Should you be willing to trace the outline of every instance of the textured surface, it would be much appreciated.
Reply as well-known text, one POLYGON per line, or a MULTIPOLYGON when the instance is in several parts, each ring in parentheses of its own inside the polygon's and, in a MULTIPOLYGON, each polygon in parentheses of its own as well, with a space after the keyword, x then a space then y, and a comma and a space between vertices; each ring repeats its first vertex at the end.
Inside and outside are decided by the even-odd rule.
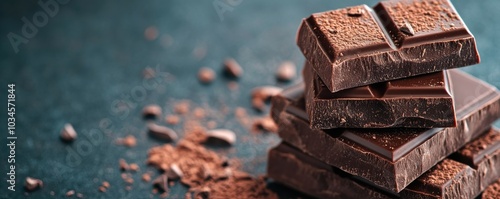
MULTIPOLYGON (((23 178, 30 176, 43 179, 45 188, 31 194, 29 198, 53 198, 48 193, 53 190, 59 199, 70 189, 83 193, 86 198, 148 198, 152 186, 141 182, 138 175, 132 192, 127 192, 117 169, 119 158, 138 163, 142 171, 151 170, 142 163, 147 157, 147 149, 161 143, 145 136, 145 126, 140 118, 142 106, 151 103, 158 103, 168 111, 177 99, 192 99, 195 103, 220 108, 220 100, 232 108, 237 106, 250 107, 249 90, 255 86, 274 84, 273 72, 282 60, 291 60, 300 65, 304 60, 295 43, 295 38, 301 19, 313 13, 361 4, 376 5, 374 0, 331 1, 277 0, 273 1, 257 0, 244 0, 230 11, 223 13, 224 21, 220 20, 212 1, 110 1, 91 0, 81 1, 70 0, 68 4, 61 6, 59 12, 26 43, 19 46, 19 53, 15 53, 6 36, 10 32, 20 34, 23 23, 20 18, 25 17, 31 20, 33 15, 42 10, 36 1, 20 0, 0 1, 0 97, 0 128, 6 127, 6 83, 12 82, 17 84, 17 122, 18 136, 16 152, 17 156, 17 185, 21 187, 23 178), (217 69, 227 56, 235 58, 245 70, 237 93, 231 93, 226 87, 226 81, 218 79, 210 86, 201 86, 195 76, 199 67, 208 66, 217 69), (135 105, 126 116, 112 112, 113 103, 131 95, 131 90, 143 86, 142 71, 148 65, 154 68, 159 64, 161 72, 167 72, 177 78, 148 91, 144 98, 129 99, 135 105), (114 123, 109 129, 114 133, 103 137, 100 143, 92 147, 92 152, 83 157, 80 165, 69 165, 65 158, 78 144, 88 140, 84 132, 100 128, 100 122, 107 118, 114 123), (72 123, 80 136, 71 146, 59 142, 59 133, 66 122, 72 123), (137 148, 129 149, 112 144, 117 137, 124 137, 129 134, 137 135, 137 148), (159 38, 154 41, 144 40, 144 29, 153 25, 158 28, 159 38), (104 194, 97 192, 102 180, 108 180, 112 187, 104 194), (192 55, 196 47, 206 48, 206 57, 199 59, 192 55)), ((500 57, 498 53, 500 25, 497 21, 500 17, 498 10, 500 2, 496 0, 472 1, 452 1, 476 38, 482 58, 480 65, 463 69, 493 85, 500 86, 500 57)), ((258 136, 259 142, 244 143, 237 141, 233 155, 242 158, 246 166, 245 170, 253 174, 264 174, 268 148, 280 140, 275 136, 258 136)), ((6 136, 2 134, 0 138, 0 199, 4 196, 23 198, 24 192, 11 193, 5 190, 6 136)), ((241 137, 249 134, 233 117, 219 118, 221 126, 233 129, 241 137)), ((172 190, 171 197, 183 196, 185 189, 177 184, 172 190)), ((175 130, 180 130, 180 126, 174 126, 175 130)))

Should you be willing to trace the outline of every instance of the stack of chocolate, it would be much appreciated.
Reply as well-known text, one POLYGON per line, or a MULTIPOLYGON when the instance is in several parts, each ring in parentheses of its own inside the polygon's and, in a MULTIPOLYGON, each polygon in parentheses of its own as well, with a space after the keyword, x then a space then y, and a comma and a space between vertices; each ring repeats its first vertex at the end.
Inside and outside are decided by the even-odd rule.
POLYGON ((314 14, 303 20, 298 32, 297 43, 307 60, 303 72, 303 82, 289 88, 273 98, 271 116, 279 127, 279 135, 284 141, 269 152, 268 175, 276 181, 314 197, 323 198, 461 198, 487 197, 481 193, 500 179, 500 132, 490 126, 500 117, 500 92, 494 87, 455 68, 476 64, 480 61, 474 38, 448 0, 400 0, 381 2, 372 8, 363 5, 314 14))

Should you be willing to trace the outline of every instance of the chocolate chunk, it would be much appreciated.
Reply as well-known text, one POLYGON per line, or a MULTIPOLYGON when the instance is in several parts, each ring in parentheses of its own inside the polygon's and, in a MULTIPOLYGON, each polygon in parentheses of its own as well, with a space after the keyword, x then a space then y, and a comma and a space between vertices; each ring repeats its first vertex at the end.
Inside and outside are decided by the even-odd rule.
POLYGON ((43 181, 42 181, 39 179, 34 178, 30 177, 27 177, 25 181, 25 182, 24 186, 26 190, 30 192, 33 191, 34 191, 42 187, 43 187, 43 181))
POLYGON ((304 19, 298 31, 297 44, 302 52, 331 92, 335 92, 346 89, 381 82, 429 73, 476 64, 480 62, 475 40, 448 0, 397 0, 393 1, 383 1, 372 9, 364 5, 318 13, 304 19))
POLYGON ((206 142, 210 144, 232 145, 236 142, 236 135, 233 131, 225 129, 214 129, 216 130, 211 130, 206 133, 207 137, 207 138, 206 142))
POLYGON ((438 162, 459 149, 467 143, 480 135, 500 116, 500 91, 478 79, 457 70, 450 70, 449 74, 452 87, 452 95, 454 99, 457 118, 457 127, 427 129, 405 128, 370 129, 346 129, 314 130, 309 127, 308 117, 304 109, 305 105, 304 99, 300 97, 304 92, 304 85, 298 85, 286 90, 280 95, 273 97, 271 115, 279 127, 278 135, 285 141, 320 160, 339 168, 348 173, 358 176, 385 188, 398 192, 438 162), (442 146, 446 139, 446 147, 442 146))
POLYGON ((168 190, 168 178, 166 174, 163 174, 159 176, 154 180, 153 181, 153 185, 159 189, 164 192, 167 192, 168 190))
MULTIPOLYGON (((463 163, 450 159, 446 159, 442 161, 421 176, 399 193, 384 189, 372 183, 346 173, 306 154, 297 149, 292 147, 285 143, 283 143, 278 146, 269 152, 268 174, 272 179, 312 196, 320 198, 430 198, 474 198, 487 188, 488 185, 500 178, 500 150, 494 151, 483 157, 481 164, 476 170, 463 163)), ((486 135, 478 139, 488 139, 486 135)))
POLYGON ((210 83, 214 80, 216 76, 214 71, 211 68, 203 67, 199 69, 198 76, 199 81, 205 84, 209 84, 210 83))
POLYGON ((143 117, 146 119, 155 119, 161 116, 162 114, 162 108, 159 106, 155 104, 151 104, 153 105, 148 105, 144 107, 142 113, 143 111, 143 117))
POLYGON ((455 114, 452 97, 450 95, 448 76, 448 72, 444 71, 385 82, 343 90, 332 94, 326 87, 319 77, 313 70, 311 65, 307 63, 303 71, 306 88, 306 109, 309 115, 311 128, 316 129, 347 128, 383 128, 396 127, 419 128, 450 127, 456 127, 455 114))
POLYGON ((67 123, 68 124, 65 124, 63 129, 61 130, 60 134, 60 138, 65 142, 70 142, 74 141, 77 137, 77 133, 76 132, 71 124, 67 123))
POLYGON ((148 123, 148 129, 149 135, 155 138, 166 141, 172 141, 177 139, 178 138, 177 134, 173 129, 163 126, 158 125, 153 123, 148 123))
POLYGON ((296 76, 296 67, 294 63, 290 61, 284 61, 279 67, 276 72, 276 77, 278 81, 289 81, 293 80, 296 76))
POLYGON ((223 66, 224 67, 223 70, 225 75, 232 78, 238 78, 243 75, 243 70, 236 60, 232 59, 233 58, 229 58, 224 61, 223 66))

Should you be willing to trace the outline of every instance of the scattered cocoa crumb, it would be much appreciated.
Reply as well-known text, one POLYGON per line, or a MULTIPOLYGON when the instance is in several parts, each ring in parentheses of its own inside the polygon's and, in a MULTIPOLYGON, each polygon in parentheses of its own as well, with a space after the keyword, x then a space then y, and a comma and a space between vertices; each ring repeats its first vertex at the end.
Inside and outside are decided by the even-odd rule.
POLYGON ((157 139, 163 140, 166 141, 172 141, 177 139, 178 138, 177 134, 173 129, 163 126, 158 125, 153 123, 148 123, 148 129, 149 135, 157 139))
POLYGON ((68 190, 70 191, 66 192, 65 196, 66 194, 66 197, 70 197, 74 195, 75 193, 75 191, 73 190, 68 190))
POLYGON ((157 28, 154 26, 150 26, 145 29, 144 34, 145 39, 149 40, 150 41, 155 40, 158 36, 159 33, 157 28))
POLYGON ((143 71, 143 77, 146 79, 150 79, 156 76, 155 71, 155 70, 150 67, 146 67, 143 71))
POLYGON ((143 117, 146 119, 154 119, 161 116, 162 114, 162 108, 160 106, 153 104, 152 105, 148 105, 143 108, 143 117))
POLYGON ((279 67, 276 72, 276 77, 278 81, 289 81, 293 80, 296 76, 296 66, 293 62, 289 61, 284 61, 279 67))
POLYGON ((174 115, 167 115, 165 119, 168 124, 173 125, 177 125, 179 123, 180 119, 178 116, 174 115))
POLYGON ((30 177, 27 177, 25 181, 25 189, 29 192, 34 191, 42 187, 43 187, 43 182, 42 180, 30 177))
POLYGON ((133 178, 129 177, 124 180, 124 181, 129 184, 133 184, 134 182, 133 178))
POLYGON ((105 187, 101 186, 99 188, 100 193, 101 192, 106 192, 107 190, 105 187))
POLYGON ((212 120, 212 121, 207 122, 207 128, 212 129, 216 128, 217 126, 217 122, 212 120))
POLYGON ((263 111, 265 106, 265 102, 270 100, 272 96, 279 94, 283 89, 278 87, 270 86, 261 86, 263 87, 258 87, 253 89, 251 93, 252 99, 252 105, 256 110, 263 111))
POLYGON ((205 110, 202 108, 196 108, 193 110, 193 114, 195 118, 200 119, 205 117, 205 110))
POLYGON ((215 73, 211 68, 205 67, 201 67, 198 73, 198 78, 201 83, 208 84, 212 82, 216 77, 215 73))
POLYGON ((130 169, 130 168, 128 164, 124 159, 120 159, 119 162, 119 167, 121 171, 126 171, 130 169))
POLYGON ((236 135, 233 131, 225 129, 214 129, 216 130, 211 130, 206 133, 207 134, 207 138, 206 143, 212 144, 225 145, 233 145, 236 141, 236 135))
POLYGON ((166 174, 163 174, 159 176, 153 181, 153 185, 159 189, 164 192, 167 192, 168 190, 168 178, 166 174))
POLYGON ((238 90, 239 86, 239 85, 238 83, 234 81, 231 81, 227 83, 227 87, 232 91, 238 90))
POLYGON ((237 107, 235 110, 235 115, 238 117, 243 117, 247 116, 246 110, 245 109, 241 107, 237 107))
POLYGON ((106 181, 103 181, 102 183, 102 187, 106 188, 106 189, 110 187, 110 183, 106 181))
POLYGON ((233 78, 238 78, 243 75, 243 70, 241 66, 234 59, 230 58, 229 58, 225 60, 223 64, 223 71, 226 76, 233 78))
POLYGON ((129 135, 124 138, 120 138, 116 140, 116 143, 120 145, 123 145, 127 147, 135 147, 136 145, 136 140, 135 136, 131 135, 129 135))
MULTIPOLYGON (((190 192, 199 193, 194 197, 203 196, 210 196, 210 198, 277 198, 276 194, 270 191, 266 188, 266 184, 264 180, 260 178, 256 179, 245 173, 237 170, 238 163, 228 163, 227 158, 221 157, 215 153, 196 143, 183 139, 182 138, 175 147, 169 144, 152 148, 149 150, 147 163, 163 170, 170 170, 164 165, 177 165, 183 174, 180 178, 181 183, 190 187, 190 192)), ((185 195, 186 198, 191 198, 190 193, 185 195)))
POLYGON ((138 165, 135 163, 133 163, 129 165, 129 169, 132 171, 134 171, 134 172, 139 170, 140 169, 138 165))
POLYGON ((188 191, 185 195, 185 199, 192 199, 191 193, 189 192, 188 191))
POLYGON ((256 119, 253 124, 253 130, 256 131, 276 132, 278 131, 278 127, 271 117, 264 117, 262 118, 256 119))
POLYGON ((144 173, 142 176, 142 180, 145 182, 149 182, 151 179, 151 175, 148 173, 144 173))
POLYGON ((74 141, 77 137, 77 132, 76 132, 71 124, 67 123, 68 124, 65 124, 63 129, 61 130, 60 135, 61 140, 63 140, 65 142, 70 142, 74 141))
POLYGON ((187 129, 183 139, 194 143, 201 143, 205 142, 207 137, 206 134, 206 130, 203 128, 199 126, 192 125, 191 127, 192 128, 188 130, 187 129))
POLYGON ((179 114, 186 114, 188 111, 189 113, 190 105, 189 101, 182 101, 177 103, 174 106, 174 111, 179 114))

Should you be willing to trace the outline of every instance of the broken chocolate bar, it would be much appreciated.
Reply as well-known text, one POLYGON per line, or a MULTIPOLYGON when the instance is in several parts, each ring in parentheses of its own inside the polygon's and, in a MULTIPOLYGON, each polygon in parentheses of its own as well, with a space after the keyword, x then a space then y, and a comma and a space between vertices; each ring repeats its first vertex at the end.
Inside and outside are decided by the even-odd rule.
MULTIPOLYGON (((477 196, 491 184, 500 178, 500 149, 494 150, 477 150, 470 154, 475 155, 478 153, 487 153, 481 159, 478 164, 472 167, 462 162, 456 161, 449 158, 445 159, 418 178, 405 189, 399 193, 384 189, 372 183, 346 173, 336 168, 318 160, 283 142, 269 152, 268 176, 277 181, 312 196, 320 198, 432 198, 473 198, 477 196)), ((487 143, 484 148, 489 148, 497 143, 488 141, 493 137, 500 137, 498 130, 489 130, 487 133, 466 147, 475 144, 474 142, 487 143)))
POLYGON ((440 71, 479 63, 480 59, 476 46, 475 39, 448 0, 396 0, 394 1, 384 1, 375 6, 373 10, 365 5, 357 6, 314 14, 304 20, 298 30, 297 43, 302 52, 331 92, 335 92, 345 89, 381 82, 440 71))
POLYGON ((286 90, 279 95, 273 97, 271 115, 279 127, 278 133, 283 140, 318 159, 325 162, 353 175, 359 176, 380 186, 396 192, 400 191, 419 176, 443 159, 457 150, 473 139, 477 137, 500 116, 500 93, 496 88, 458 70, 450 70, 449 74, 455 105, 458 123, 457 127, 428 129, 410 128, 364 129, 344 129, 314 130, 309 127, 309 122, 305 109, 304 97, 299 97, 304 94, 304 85, 298 85, 286 90))
POLYGON ((347 128, 379 128, 398 127, 419 128, 452 127, 456 126, 455 115, 452 98, 449 93, 448 71, 444 71, 380 83, 343 90, 332 94, 313 70, 311 65, 307 63, 303 71, 304 80, 306 87, 306 107, 310 120, 309 120, 311 128, 316 129, 347 128))

